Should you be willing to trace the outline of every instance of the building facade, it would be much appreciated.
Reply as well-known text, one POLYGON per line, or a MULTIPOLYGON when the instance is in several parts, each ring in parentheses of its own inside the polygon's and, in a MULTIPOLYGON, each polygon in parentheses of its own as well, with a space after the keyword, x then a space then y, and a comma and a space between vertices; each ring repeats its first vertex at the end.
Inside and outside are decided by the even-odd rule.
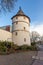
POLYGON ((20 8, 16 15, 12 17, 12 40, 14 43, 15 44, 20 45, 18 46, 22 45, 26 44, 24 45, 29 45, 30 46, 31 45, 30 40, 30 18, 24 14, 24 13, 21 8, 20 8))
POLYGON ((12 32, 12 26, 8 25, 0 27, 0 29, 5 30, 9 32, 12 32))
POLYGON ((2 29, 0 29, 0 41, 11 41, 12 43, 12 33, 2 29))

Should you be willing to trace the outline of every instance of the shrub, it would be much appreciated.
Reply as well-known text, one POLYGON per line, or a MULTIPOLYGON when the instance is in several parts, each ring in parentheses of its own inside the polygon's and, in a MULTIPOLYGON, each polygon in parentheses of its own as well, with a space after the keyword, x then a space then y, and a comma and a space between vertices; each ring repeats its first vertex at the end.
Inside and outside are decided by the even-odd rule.
POLYGON ((0 41, 0 51, 1 53, 6 52, 7 53, 11 51, 12 51, 11 48, 13 43, 12 42, 4 41, 0 41))
POLYGON ((34 46, 36 45, 36 42, 32 42, 31 45, 34 46))
POLYGON ((22 50, 28 50, 29 45, 28 47, 28 45, 23 45, 19 48, 22 50))
POLYGON ((11 48, 12 46, 12 49, 17 50, 19 46, 15 44, 12 44, 11 48))
POLYGON ((37 50, 36 46, 29 46, 28 49, 33 51, 37 50))
POLYGON ((4 46, 0 46, 0 52, 6 52, 6 47, 4 46))

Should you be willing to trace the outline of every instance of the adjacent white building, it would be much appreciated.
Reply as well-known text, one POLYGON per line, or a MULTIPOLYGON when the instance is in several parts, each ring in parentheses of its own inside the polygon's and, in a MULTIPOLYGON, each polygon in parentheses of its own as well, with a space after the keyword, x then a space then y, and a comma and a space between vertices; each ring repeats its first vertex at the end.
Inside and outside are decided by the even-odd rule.
POLYGON ((12 41, 12 33, 2 29, 0 29, 0 41, 12 41))
POLYGON ((14 44, 21 45, 25 44, 30 46, 31 45, 30 40, 30 18, 24 14, 24 12, 20 9, 22 8, 20 8, 16 15, 12 17, 12 42, 13 40, 14 44))

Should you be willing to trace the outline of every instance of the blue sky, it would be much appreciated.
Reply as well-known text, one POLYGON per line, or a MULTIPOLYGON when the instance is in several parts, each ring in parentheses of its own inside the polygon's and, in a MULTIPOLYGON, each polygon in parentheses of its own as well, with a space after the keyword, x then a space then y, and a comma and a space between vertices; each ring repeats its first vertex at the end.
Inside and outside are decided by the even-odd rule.
MULTIPOLYGON (((16 2, 15 8, 11 11, 13 12, 9 12, 5 13, 3 12, 0 16, 0 26, 11 25, 12 21, 11 22, 11 17, 16 14, 19 9, 20 5, 22 9, 25 14, 30 17, 31 21, 30 25, 31 23, 31 30, 35 30, 35 28, 37 32, 37 29, 36 29, 39 25, 39 27, 42 26, 43 26, 43 0, 18 0, 17 4, 16 2)), ((41 29, 43 28, 39 29, 39 30, 43 30, 41 29)), ((43 34, 43 31, 42 32, 43 34)))

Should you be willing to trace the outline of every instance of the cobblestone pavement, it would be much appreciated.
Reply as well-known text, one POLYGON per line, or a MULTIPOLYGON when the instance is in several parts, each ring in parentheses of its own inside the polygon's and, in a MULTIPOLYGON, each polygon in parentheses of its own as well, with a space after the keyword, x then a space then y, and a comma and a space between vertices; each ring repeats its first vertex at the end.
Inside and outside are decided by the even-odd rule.
POLYGON ((30 51, 26 52, 21 52, 8 55, 0 55, 0 65, 31 65, 32 61, 32 56, 37 54, 37 51, 30 51))
POLYGON ((37 59, 36 59, 32 65, 43 65, 43 51, 38 51, 37 57, 39 58, 37 59))

